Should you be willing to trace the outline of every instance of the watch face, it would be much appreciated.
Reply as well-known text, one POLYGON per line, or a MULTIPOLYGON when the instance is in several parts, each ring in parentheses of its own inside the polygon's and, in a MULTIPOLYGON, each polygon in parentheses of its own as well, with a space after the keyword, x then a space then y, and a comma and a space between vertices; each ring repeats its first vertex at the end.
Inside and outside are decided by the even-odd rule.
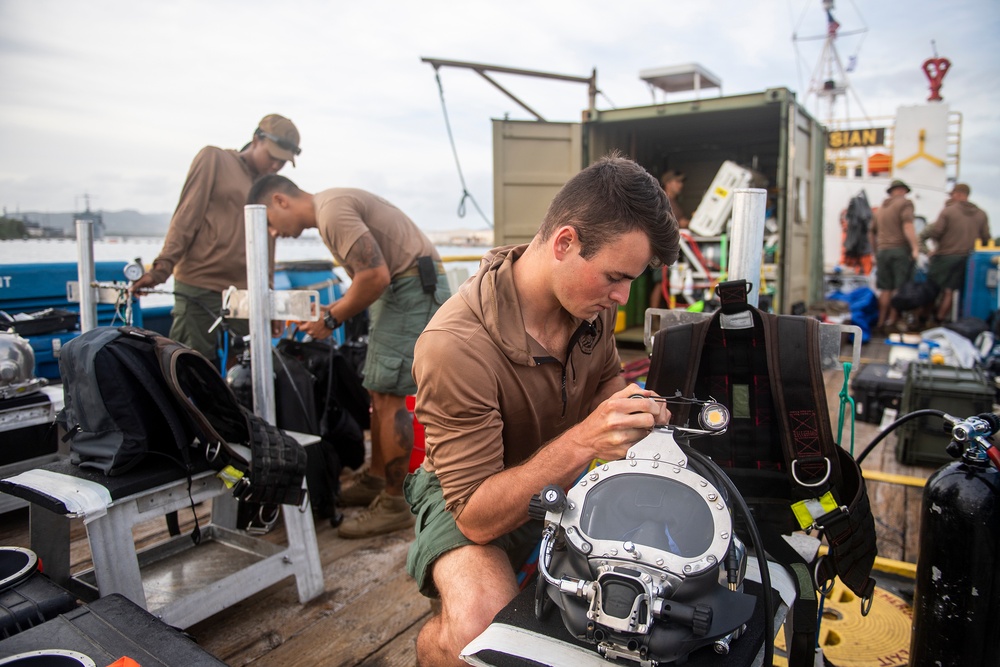
POLYGON ((331 329, 335 329, 337 322, 333 316, 328 313, 324 316, 323 321, 326 327, 331 329))

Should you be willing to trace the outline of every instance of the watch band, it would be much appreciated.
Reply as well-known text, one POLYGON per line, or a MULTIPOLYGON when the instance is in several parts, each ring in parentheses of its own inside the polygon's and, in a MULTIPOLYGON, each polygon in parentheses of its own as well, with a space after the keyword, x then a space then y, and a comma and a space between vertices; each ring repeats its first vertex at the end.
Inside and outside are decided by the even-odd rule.
POLYGON ((339 327, 341 323, 328 311, 325 315, 323 319, 324 325, 332 331, 339 327))

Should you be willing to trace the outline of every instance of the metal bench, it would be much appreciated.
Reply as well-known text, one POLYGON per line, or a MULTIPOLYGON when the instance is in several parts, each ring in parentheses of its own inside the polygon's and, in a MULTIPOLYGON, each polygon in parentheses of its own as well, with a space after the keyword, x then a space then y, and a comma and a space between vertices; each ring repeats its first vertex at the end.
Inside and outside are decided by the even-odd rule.
MULTIPOLYGON (((30 502, 30 545, 44 563, 46 575, 85 599, 119 593, 172 626, 186 628, 284 579, 294 575, 302 604, 322 593, 324 584, 311 511, 289 506, 282 506, 288 544, 284 547, 236 529, 236 503, 229 491, 206 464, 191 477, 189 499, 188 478, 178 466, 168 465, 151 456, 129 473, 111 477, 61 460, 0 480, 0 491, 30 502), (201 527, 201 543, 196 547, 189 535, 179 535, 147 549, 137 551, 131 530, 135 525, 208 500, 213 500, 210 524, 201 527), (70 575, 70 520, 74 518, 83 518, 93 559, 93 569, 70 575), (205 571, 221 575, 213 581, 205 582, 205 571)), ((294 435, 305 445, 316 437, 294 435)))

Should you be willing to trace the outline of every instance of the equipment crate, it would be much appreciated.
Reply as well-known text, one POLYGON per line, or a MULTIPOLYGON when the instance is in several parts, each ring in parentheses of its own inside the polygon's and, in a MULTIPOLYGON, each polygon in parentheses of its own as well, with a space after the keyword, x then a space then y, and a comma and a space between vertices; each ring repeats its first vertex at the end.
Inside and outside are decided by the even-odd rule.
POLYGON ((693 233, 703 236, 715 236, 725 233, 733 207, 733 190, 750 186, 753 175, 752 171, 726 159, 722 165, 689 222, 689 228, 693 233))
MULTIPOLYGON (((900 415, 922 409, 936 409, 953 416, 962 418, 992 411, 995 398, 995 390, 979 369, 968 369, 914 361, 909 364, 901 404, 900 415)), ((896 458, 900 463, 941 465, 954 460, 945 452, 950 440, 950 426, 945 424, 939 417, 931 416, 910 420, 901 426, 896 448, 896 458)))
POLYGON ((886 407, 899 411, 905 380, 902 372, 887 364, 871 363, 865 365, 851 382, 851 394, 855 401, 855 411, 857 419, 871 423, 879 423, 886 407))

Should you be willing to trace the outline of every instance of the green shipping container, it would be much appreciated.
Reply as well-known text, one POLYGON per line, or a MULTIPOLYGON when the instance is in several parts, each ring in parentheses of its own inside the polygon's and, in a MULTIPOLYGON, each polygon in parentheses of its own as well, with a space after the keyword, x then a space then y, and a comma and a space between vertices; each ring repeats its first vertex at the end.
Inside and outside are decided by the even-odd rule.
MULTIPOLYGON (((936 409, 956 417, 963 418, 992 411, 996 392, 980 370, 938 365, 925 362, 912 362, 908 368, 901 401, 900 416, 922 409, 936 409)), ((896 448, 896 458, 901 463, 909 465, 942 465, 954 460, 945 450, 951 440, 950 429, 938 416, 916 418, 901 425, 896 448)))

